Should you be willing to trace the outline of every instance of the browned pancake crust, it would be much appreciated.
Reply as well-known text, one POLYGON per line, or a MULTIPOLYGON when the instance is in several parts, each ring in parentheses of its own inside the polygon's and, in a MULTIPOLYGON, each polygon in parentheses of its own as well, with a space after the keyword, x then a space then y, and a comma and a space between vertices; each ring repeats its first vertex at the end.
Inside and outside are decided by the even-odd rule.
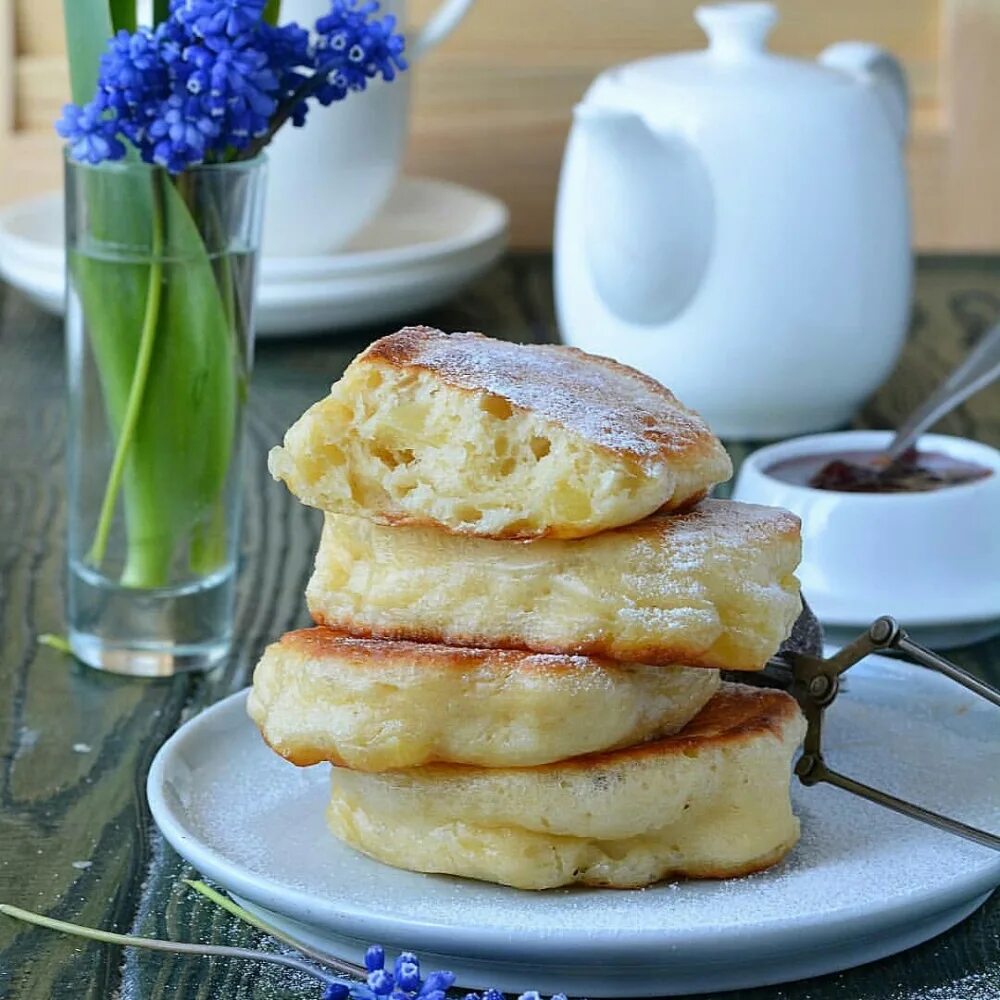
POLYGON ((463 671, 485 664, 498 664, 523 670, 550 673, 572 673, 589 664, 610 669, 617 667, 617 662, 606 658, 532 652, 520 649, 511 649, 444 645, 439 643, 409 641, 404 639, 388 639, 352 634, 344 630, 319 625, 286 633, 275 643, 314 657, 346 654, 340 663, 361 667, 364 662, 375 664, 404 659, 408 664, 463 671))
POLYGON ((498 340, 473 332, 446 333, 428 326, 411 326, 377 340, 358 359, 401 369, 426 370, 448 386, 472 393, 488 393, 506 400, 512 407, 540 414, 583 436, 597 448, 647 464, 681 455, 715 457, 722 447, 699 415, 683 405, 667 388, 645 374, 605 357, 592 355, 575 348, 555 344, 527 345, 498 340), (643 392, 642 407, 623 405, 623 382, 643 392))

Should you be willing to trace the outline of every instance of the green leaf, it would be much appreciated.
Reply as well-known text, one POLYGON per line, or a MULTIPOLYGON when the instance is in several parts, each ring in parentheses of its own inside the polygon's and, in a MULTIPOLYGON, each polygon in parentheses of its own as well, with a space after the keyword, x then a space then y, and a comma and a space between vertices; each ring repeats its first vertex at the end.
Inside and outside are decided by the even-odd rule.
POLYGON ((131 33, 135 32, 137 25, 137 0, 109 0, 111 21, 115 32, 124 29, 131 33))
POLYGON ((280 16, 281 0, 267 0, 263 15, 264 20, 272 25, 276 25, 280 16))
POLYGON ((93 98, 97 88, 100 59, 113 32, 108 0, 63 0, 63 8, 69 60, 72 100, 78 104, 85 104, 93 98))
MULTIPOLYGON (((155 337, 141 408, 129 444, 122 480, 127 536, 126 564, 121 581, 133 587, 160 587, 170 580, 172 567, 185 546, 197 539, 197 553, 189 550, 187 558, 197 572, 207 572, 221 565, 228 551, 227 537, 236 527, 225 520, 224 488, 230 470, 242 369, 233 328, 202 235, 175 183, 160 175, 165 250, 155 337)), ((76 252, 70 256, 74 287, 82 302, 113 439, 120 435, 133 381, 149 291, 151 267, 140 259, 105 259, 76 252)), ((150 247, 153 171, 94 170, 86 173, 87 184, 78 196, 86 197, 93 235, 105 244, 129 247, 150 247)))
POLYGON ((154 25, 158 24, 166 20, 169 15, 169 0, 154 0, 153 5, 153 21, 154 25))

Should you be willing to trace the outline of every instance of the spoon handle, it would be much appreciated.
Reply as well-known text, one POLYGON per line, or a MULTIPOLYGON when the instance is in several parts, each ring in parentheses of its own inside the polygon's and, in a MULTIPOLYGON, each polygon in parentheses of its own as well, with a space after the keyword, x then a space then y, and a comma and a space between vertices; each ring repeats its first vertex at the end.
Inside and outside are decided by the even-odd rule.
POLYGON ((971 396, 1000 377, 1000 324, 996 324, 984 335, 964 360, 951 374, 901 426, 885 452, 892 461, 900 457, 916 440, 927 429, 971 396))

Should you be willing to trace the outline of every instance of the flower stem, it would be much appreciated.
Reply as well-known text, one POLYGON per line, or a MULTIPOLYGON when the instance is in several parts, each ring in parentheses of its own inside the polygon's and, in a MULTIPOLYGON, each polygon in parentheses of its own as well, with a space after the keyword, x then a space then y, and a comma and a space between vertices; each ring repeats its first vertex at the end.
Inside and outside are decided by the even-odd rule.
POLYGON ((270 119, 267 132, 250 143, 237 158, 241 160, 254 158, 271 142, 277 132, 292 115, 296 105, 308 98, 323 84, 327 74, 320 72, 316 72, 304 81, 292 95, 280 104, 270 119))
POLYGON ((72 654, 72 649, 66 636, 48 633, 38 634, 37 643, 67 654, 72 654))
POLYGON ((185 884, 221 908, 264 933, 287 945, 294 948, 317 963, 328 967, 344 975, 353 976, 365 980, 366 970, 360 966, 310 948, 257 917, 201 880, 183 879, 185 884))
POLYGON ((326 984, 337 983, 336 979, 311 964, 287 955, 219 945, 204 945, 185 942, 177 942, 119 934, 62 921, 6 904, 0 904, 0 914, 51 930, 98 942, 165 952, 209 957, 216 956, 263 962, 281 965, 309 975, 326 984))
POLYGON ((102 503, 94 539, 87 559, 98 568, 104 560, 118 493, 120 489, 126 461, 141 410, 150 368, 159 316, 163 275, 163 215, 159 187, 162 182, 160 171, 153 171, 151 181, 153 188, 151 219, 151 257, 145 311, 135 366, 124 415, 102 503))

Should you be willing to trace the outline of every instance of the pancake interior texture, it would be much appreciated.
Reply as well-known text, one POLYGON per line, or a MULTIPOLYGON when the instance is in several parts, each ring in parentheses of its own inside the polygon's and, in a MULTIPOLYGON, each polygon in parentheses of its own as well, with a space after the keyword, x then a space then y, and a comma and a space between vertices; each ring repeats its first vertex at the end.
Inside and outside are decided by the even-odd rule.
POLYGON ((581 537, 640 519, 658 509, 675 509, 694 503, 733 472, 728 454, 702 420, 655 380, 613 361, 559 345, 521 345, 469 333, 446 334, 426 327, 409 327, 376 342, 351 363, 328 397, 312 406, 287 432, 283 446, 271 450, 269 470, 306 504, 331 512, 373 518, 383 523, 436 525, 458 533, 498 538, 581 537))
POLYGON ((306 598, 315 621, 353 634, 602 657, 627 662, 749 670, 760 669, 789 632, 802 607, 794 571, 800 556, 800 521, 787 511, 721 500, 705 500, 691 511, 672 515, 655 514, 635 524, 578 540, 543 540, 521 543, 461 536, 423 527, 387 527, 359 518, 328 514, 306 598))
POLYGON ((588 658, 354 638, 322 627, 289 633, 268 648, 256 669, 247 709, 272 749, 300 766, 327 761, 367 771, 409 767, 439 761, 499 767, 539 765, 595 751, 633 745, 679 731, 719 689, 719 672, 706 669, 625 664, 588 658))
POLYGON ((796 843, 800 826, 790 807, 790 762, 806 728, 795 700, 782 692, 725 683, 706 707, 679 735, 645 745, 534 768, 490 769, 441 764, 373 775, 334 767, 327 821, 334 835, 381 862, 407 869, 458 875, 528 889, 543 889, 574 883, 623 888, 642 887, 670 877, 730 877, 760 870, 778 862, 796 843))

